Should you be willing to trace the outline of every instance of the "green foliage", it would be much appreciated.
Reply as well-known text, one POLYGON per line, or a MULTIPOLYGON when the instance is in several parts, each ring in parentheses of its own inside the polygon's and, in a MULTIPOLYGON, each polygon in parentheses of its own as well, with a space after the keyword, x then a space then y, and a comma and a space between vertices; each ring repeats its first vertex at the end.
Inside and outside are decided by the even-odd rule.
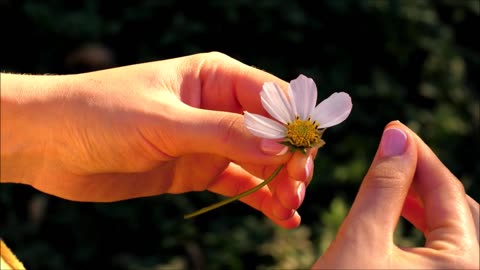
POLYGON ((259 266, 259 269, 290 269, 294 270, 299 269, 308 269, 316 259, 318 255, 311 240, 311 231, 309 227, 305 225, 302 225, 294 230, 287 230, 277 227, 271 240, 260 246, 260 254, 268 254, 273 258, 275 263, 272 265, 259 266))
MULTIPOLYGON (((326 98, 332 91, 345 90, 352 96, 354 105, 351 117, 341 125, 328 130, 323 137, 327 144, 319 151, 315 166, 315 175, 300 209, 303 225, 295 230, 282 230, 245 205, 235 203, 191 220, 184 221, 181 215, 219 200, 215 195, 203 193, 153 197, 106 204, 68 202, 20 185, 0 185, 0 220, 1 236, 31 270, 55 269, 291 269, 308 267, 328 246, 346 214, 374 154, 384 126, 391 120, 398 119, 412 127, 430 145, 452 172, 460 178, 471 196, 480 201, 480 171, 478 164, 480 119, 479 98, 480 46, 474 37, 480 21, 479 1, 423 0, 292 1, 215 0, 184 3, 180 1, 97 1, 24 0, 20 1, 0 1, 4 29, 1 56, 2 70, 29 73, 70 73, 170 58, 198 52, 220 51, 249 64, 268 71, 286 80, 294 79, 301 73, 314 78, 319 89, 319 99, 326 98), (94 50, 94 60, 86 55, 94 50)), ((402 219, 395 238, 399 245, 413 246, 424 241, 418 232, 402 219)))

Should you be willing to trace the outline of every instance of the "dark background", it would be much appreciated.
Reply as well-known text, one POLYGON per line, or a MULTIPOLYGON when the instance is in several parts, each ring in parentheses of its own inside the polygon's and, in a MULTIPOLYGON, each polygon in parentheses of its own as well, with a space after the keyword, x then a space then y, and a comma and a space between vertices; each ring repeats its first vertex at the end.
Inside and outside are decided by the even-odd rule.
MULTIPOLYGON (((203 1, 101 1, 97 0, 71 1, 0 0, 1 36, 1 71, 27 73, 75 73, 182 56, 199 52, 220 51, 248 64, 268 71, 288 81, 302 73, 316 80, 320 99, 326 98, 331 92, 342 90, 352 95, 354 107, 349 120, 325 133, 326 146, 318 152, 314 180, 307 190, 305 202, 299 210, 303 225, 295 230, 283 230, 246 205, 235 203, 191 220, 183 220, 181 215, 222 199, 211 193, 192 193, 174 196, 168 195, 110 203, 80 203, 63 200, 20 185, 2 184, 0 195, 0 235, 30 270, 91 269, 295 269, 308 268, 329 244, 353 200, 357 190, 375 152, 384 126, 391 120, 399 119, 413 129, 431 146, 441 159, 462 181, 471 196, 480 201, 479 132, 479 78, 480 56, 478 36, 480 5, 476 0, 424 0, 292 1, 219 0, 203 1)), ((401 219, 396 238, 397 244, 409 246, 422 243, 423 239, 420 233, 401 219)))

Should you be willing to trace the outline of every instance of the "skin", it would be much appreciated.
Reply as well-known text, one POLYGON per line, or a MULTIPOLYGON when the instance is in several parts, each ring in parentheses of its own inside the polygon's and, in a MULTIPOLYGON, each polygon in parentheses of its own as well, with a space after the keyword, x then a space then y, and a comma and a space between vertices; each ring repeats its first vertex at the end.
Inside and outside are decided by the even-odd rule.
MULTIPOLYGON (((230 197, 257 185, 283 163, 288 164, 270 185, 241 200, 262 212, 280 226, 287 228, 297 227, 300 223, 300 217, 296 210, 302 204, 306 182, 312 177, 313 165, 307 162, 307 156, 289 153, 276 155, 284 147, 276 143, 278 149, 264 148, 268 141, 253 136, 243 125, 243 111, 267 115, 260 103, 259 93, 265 81, 274 81, 286 91, 288 86, 286 82, 268 73, 246 65, 220 53, 213 52, 74 75, 45 75, 41 76, 2 74, 1 125, 1 181, 27 184, 47 193, 71 200, 105 202, 169 193, 174 194, 206 190, 230 197)), ((312 150, 308 155, 313 156, 316 151, 312 150)))
MULTIPOLYGON (((316 149, 309 149, 307 156, 298 152, 278 155, 282 148, 271 149, 272 142, 252 136, 243 125, 242 111, 267 115, 261 105, 258 94, 264 81, 273 81, 286 91, 287 83, 270 74, 248 66, 220 53, 208 53, 81 74, 57 76, 41 76, 1 74, 1 181, 26 184, 48 193, 67 199, 81 201, 114 201, 163 194, 206 190, 227 196, 232 196, 257 185, 281 164, 286 163, 285 167, 270 185, 241 200, 261 211, 275 223, 287 229, 300 225, 300 217, 296 210, 303 201, 305 190, 311 180, 316 149)), ((399 148, 402 140, 397 137, 384 136, 351 210, 342 225, 335 240, 314 265, 313 269, 387 269, 394 268, 411 269, 434 268, 457 269, 479 269, 479 204, 467 195, 461 183, 441 162, 432 151, 415 133, 399 122, 395 121, 388 124, 385 130, 402 130, 406 136, 405 145, 399 148), (401 215, 425 234, 426 240, 424 247, 404 248, 393 243, 393 233, 401 215), (391 147, 401 149, 401 153, 392 153, 391 147)))
POLYGON ((383 142, 388 140, 384 136, 371 166, 362 183, 360 190, 348 215, 340 228, 335 240, 313 266, 313 269, 479 269, 479 204, 466 194, 462 184, 441 162, 432 151, 415 133, 399 122, 395 121, 388 124, 385 130, 396 129, 404 131, 407 136, 404 154, 390 156, 385 154, 383 142), (426 235, 425 245, 421 247, 406 248, 398 246, 393 242, 393 233, 401 215, 426 235))

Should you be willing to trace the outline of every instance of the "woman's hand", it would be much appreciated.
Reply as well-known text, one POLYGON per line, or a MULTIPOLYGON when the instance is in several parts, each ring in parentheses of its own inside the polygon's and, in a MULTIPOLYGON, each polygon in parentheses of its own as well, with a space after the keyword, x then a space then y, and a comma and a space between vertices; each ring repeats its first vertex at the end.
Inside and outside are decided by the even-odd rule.
POLYGON ((255 186, 272 173, 280 164, 288 162, 286 167, 270 185, 244 198, 244 202, 259 210, 283 227, 291 228, 300 225, 300 215, 295 211, 303 201, 306 184, 312 175, 315 150, 306 155, 284 152, 284 146, 272 141, 259 139, 250 134, 243 125, 243 111, 265 114, 258 94, 264 82, 273 81, 286 90, 289 84, 272 75, 244 64, 220 53, 207 53, 81 74, 57 76, 49 75, 39 76, 2 74, 2 182, 20 182, 31 185, 44 192, 68 199, 82 201, 113 201, 160 194, 208 190, 226 196, 232 196, 255 186))
POLYGON ((314 268, 321 269, 479 269, 479 204, 466 194, 462 184, 441 162, 426 144, 412 131, 398 122, 392 122, 386 127, 376 156, 364 180, 350 212, 341 227, 335 240, 319 260, 315 263, 314 268), (393 241, 393 236, 398 220, 401 215, 411 222, 415 227, 424 233, 426 240, 425 245, 421 247, 406 248, 397 246, 393 241))

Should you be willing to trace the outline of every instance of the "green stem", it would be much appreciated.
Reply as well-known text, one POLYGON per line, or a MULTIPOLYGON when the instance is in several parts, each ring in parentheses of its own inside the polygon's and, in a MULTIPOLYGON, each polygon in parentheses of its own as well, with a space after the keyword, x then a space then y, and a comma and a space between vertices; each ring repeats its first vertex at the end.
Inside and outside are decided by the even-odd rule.
POLYGON ((282 164, 266 179, 261 183, 253 188, 239 194, 235 196, 219 202, 206 207, 200 209, 184 216, 184 219, 186 219, 194 217, 212 210, 237 200, 254 192, 260 189, 264 186, 266 185, 274 179, 278 174, 282 168, 283 168, 284 164, 282 164))

